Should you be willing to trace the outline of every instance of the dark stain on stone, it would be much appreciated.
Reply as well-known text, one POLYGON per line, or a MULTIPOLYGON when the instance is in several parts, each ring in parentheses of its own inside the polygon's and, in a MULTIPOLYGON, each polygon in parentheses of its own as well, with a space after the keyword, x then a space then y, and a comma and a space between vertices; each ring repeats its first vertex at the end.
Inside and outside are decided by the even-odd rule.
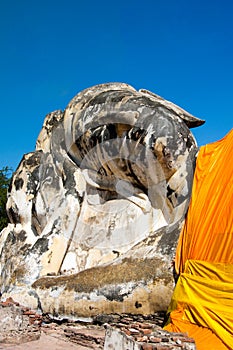
POLYGON ((29 168, 37 166, 40 164, 41 156, 42 152, 41 151, 37 151, 35 152, 27 155, 27 159, 26 157, 24 157, 24 161, 27 168, 29 168), (28 156, 30 155, 30 157, 28 156))
POLYGON ((20 251, 22 255, 27 254, 27 253, 30 248, 30 244, 24 244, 20 249, 20 251))
POLYGON ((22 230, 18 233, 17 238, 22 242, 24 242, 26 240, 27 236, 26 231, 22 230))
MULTIPOLYGON (((177 224, 173 225, 166 234, 161 235, 161 237, 158 243, 158 251, 167 256, 174 254, 178 239, 180 233, 181 227, 180 228, 177 224)), ((182 221, 181 219, 180 224, 182 221)))
MULTIPOLYGON (((120 90, 110 90, 108 91, 100 92, 100 93, 88 101, 88 102, 85 107, 85 108, 90 107, 95 105, 104 104, 108 98, 108 103, 114 102, 116 103, 118 98, 119 101, 119 93, 120 94, 122 94, 120 90)), ((132 95, 132 92, 128 90, 128 94, 129 96, 132 95)), ((125 90, 123 96, 124 98, 127 94, 127 92, 125 90)), ((122 96, 120 96, 121 100, 122 98, 122 96)))
POLYGON ((42 227, 42 225, 38 217, 36 208, 35 199, 35 197, 32 202, 32 210, 31 208, 32 213, 31 224, 31 228, 35 236, 39 236, 42 232, 42 229, 45 227, 42 227))
POLYGON ((18 282, 22 282, 24 279, 27 272, 24 266, 19 266, 12 272, 11 277, 9 283, 10 284, 16 284, 18 282))
POLYGON ((75 185, 76 185, 74 177, 74 173, 76 169, 71 163, 66 160, 65 160, 63 164, 63 167, 64 171, 62 174, 63 178, 62 179, 65 190, 66 188, 69 192, 70 189, 75 189, 75 185))
POLYGON ((142 307, 142 304, 137 301, 135 302, 135 306, 137 309, 142 307))
POLYGON ((118 321, 120 319, 120 315, 115 315, 103 314, 99 314, 93 317, 93 324, 96 324, 100 326, 110 322, 113 323, 114 321, 118 321))
POLYGON ((17 191, 21 189, 22 189, 24 182, 25 181, 21 178, 16 178, 14 182, 14 185, 17 191))
POLYGON ((10 220, 10 222, 15 224, 20 223, 20 217, 18 213, 15 208, 11 207, 7 210, 7 213, 10 220))
POLYGON ((13 184, 14 172, 13 174, 10 181, 8 188, 8 193, 11 193, 13 184))
POLYGON ((8 235, 6 241, 5 240, 5 245, 6 247, 10 244, 14 245, 16 242, 16 234, 15 236, 14 232, 11 231, 8 235))
POLYGON ((36 229, 35 227, 35 223, 38 224, 39 222, 37 216, 35 215, 32 220, 32 224, 31 228, 33 233, 35 236, 39 236, 41 232, 41 229, 39 233, 38 231, 37 233, 38 225, 36 229))
POLYGON ((104 296, 105 296, 106 299, 112 301, 116 301, 123 302, 124 298, 124 296, 126 296, 129 294, 127 293, 123 293, 121 292, 121 288, 118 286, 113 285, 115 286, 111 287, 108 286, 104 288, 101 288, 100 293, 97 293, 104 296))
POLYGON ((53 129, 59 125, 59 124, 63 122, 64 116, 63 111, 61 110, 57 110, 57 111, 50 113, 46 115, 47 121, 47 128, 49 127, 53 129), (50 119, 49 117, 50 115, 50 119))
POLYGON ((38 252, 38 255, 41 255, 48 250, 48 239, 46 238, 39 238, 33 246, 31 250, 32 253, 34 253, 38 252))

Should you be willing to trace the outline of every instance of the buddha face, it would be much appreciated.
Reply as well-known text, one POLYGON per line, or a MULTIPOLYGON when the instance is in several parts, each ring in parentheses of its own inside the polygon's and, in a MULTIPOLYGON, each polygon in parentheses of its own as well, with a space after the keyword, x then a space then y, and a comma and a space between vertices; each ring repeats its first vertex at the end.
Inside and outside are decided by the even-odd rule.
MULTIPOLYGON (((186 210, 191 189, 197 146, 189 127, 201 125, 203 121, 193 117, 182 109, 156 95, 144 90, 137 91, 125 84, 104 84, 85 90, 76 96, 70 103, 66 111, 64 120, 67 154, 82 172, 87 185, 87 201, 98 213, 107 209, 106 202, 111 200, 110 212, 117 200, 130 202, 139 207, 144 214, 155 210, 161 224, 155 225, 158 229, 164 225, 170 225, 180 220, 186 210)), ((118 215, 121 209, 117 206, 118 215)))

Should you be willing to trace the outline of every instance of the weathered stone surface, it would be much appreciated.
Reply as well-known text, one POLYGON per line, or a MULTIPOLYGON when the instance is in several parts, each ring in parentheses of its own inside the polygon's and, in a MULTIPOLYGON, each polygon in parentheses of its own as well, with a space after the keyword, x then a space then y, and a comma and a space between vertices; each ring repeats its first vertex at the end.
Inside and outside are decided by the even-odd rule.
POLYGON ((138 91, 126 84, 115 83, 95 86, 79 93, 68 105, 65 111, 55 111, 47 116, 36 144, 36 150, 24 156, 13 177, 7 205, 8 212, 11 222, 0 234, 0 258, 1 290, 3 297, 12 296, 16 300, 33 308, 39 308, 54 315, 72 315, 76 317, 88 317, 103 313, 124 312, 149 314, 157 310, 165 310, 169 302, 173 288, 172 261, 180 229, 189 202, 197 145, 189 128, 202 124, 201 120, 195 118, 177 106, 145 90, 138 91))
POLYGON ((0 302, 0 349, 2 344, 18 344, 22 343, 36 340, 40 338, 40 327, 39 329, 40 320, 39 322, 40 315, 38 315, 34 312, 28 309, 21 307, 19 304, 14 302, 10 297, 4 302, 0 302))

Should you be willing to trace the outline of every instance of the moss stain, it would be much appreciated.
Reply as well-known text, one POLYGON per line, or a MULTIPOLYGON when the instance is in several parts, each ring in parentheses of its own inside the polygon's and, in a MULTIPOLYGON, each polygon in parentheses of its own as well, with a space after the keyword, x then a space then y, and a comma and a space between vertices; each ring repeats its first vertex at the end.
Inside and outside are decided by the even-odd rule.
POLYGON ((126 283, 133 281, 145 281, 158 279, 159 280, 163 280, 164 284, 168 284, 171 280, 171 276, 166 267, 161 266, 161 260, 156 258, 152 259, 124 259, 121 264, 94 267, 73 275, 65 276, 47 277, 43 277, 34 282, 32 286, 34 288, 47 289, 56 286, 64 286, 67 291, 73 290, 77 292, 82 292, 89 293, 94 290, 108 285, 126 283), (159 268, 159 275, 156 273, 159 268), (163 274, 160 273, 163 268, 163 274))

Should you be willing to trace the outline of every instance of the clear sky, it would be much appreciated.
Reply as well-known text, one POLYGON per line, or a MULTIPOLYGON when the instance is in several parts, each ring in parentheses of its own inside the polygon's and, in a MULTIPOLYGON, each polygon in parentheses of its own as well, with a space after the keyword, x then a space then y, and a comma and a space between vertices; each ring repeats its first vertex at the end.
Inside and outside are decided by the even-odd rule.
POLYGON ((108 82, 126 82, 137 89, 144 88, 154 92, 177 104, 196 116, 207 120, 205 125, 196 129, 192 129, 199 145, 201 145, 221 139, 233 126, 233 0, 146 0, 142 1, 134 0, 103 1, 87 0, 0 0, 0 95, 1 111, 0 168, 7 165, 15 170, 24 153, 33 151, 46 114, 57 109, 64 109, 72 97, 83 89, 96 84, 108 82))

